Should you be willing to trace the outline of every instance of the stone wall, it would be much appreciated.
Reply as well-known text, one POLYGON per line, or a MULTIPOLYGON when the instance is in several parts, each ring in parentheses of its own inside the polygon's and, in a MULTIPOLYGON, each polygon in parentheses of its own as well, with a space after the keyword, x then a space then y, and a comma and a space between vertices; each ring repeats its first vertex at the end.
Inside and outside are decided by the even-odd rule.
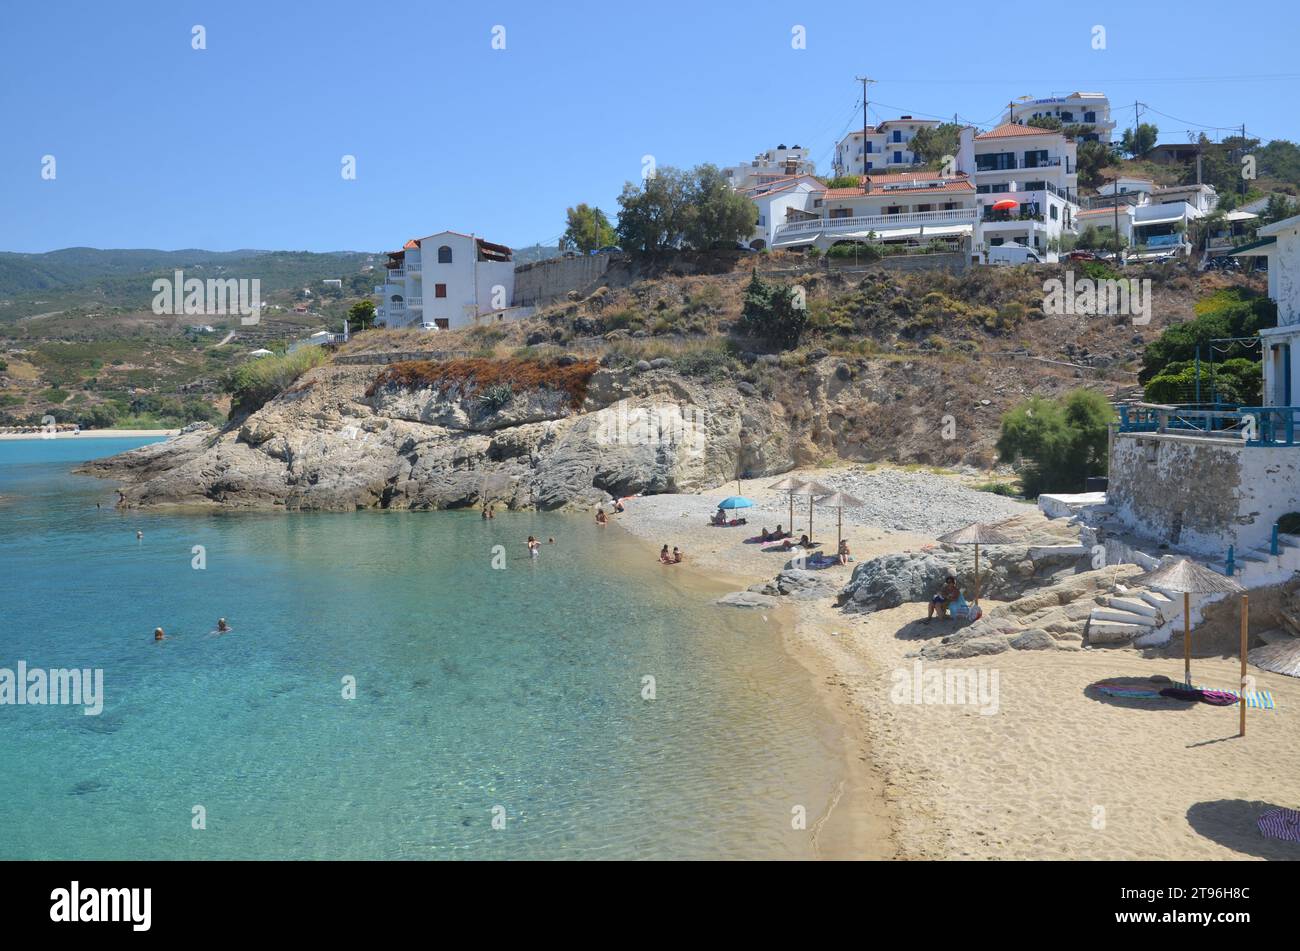
POLYGON ((542 305, 562 297, 572 290, 585 291, 594 290, 597 283, 609 268, 613 255, 602 254, 565 258, 554 258, 516 266, 513 299, 512 304, 517 307, 542 305))
POLYGON ((1300 447, 1246 446, 1232 439, 1169 435, 1117 433, 1111 454, 1107 500, 1119 520, 1139 534, 1171 546, 1205 554, 1217 560, 1224 558, 1229 545, 1235 546, 1238 555, 1269 545, 1273 525, 1281 515, 1300 510, 1300 447))

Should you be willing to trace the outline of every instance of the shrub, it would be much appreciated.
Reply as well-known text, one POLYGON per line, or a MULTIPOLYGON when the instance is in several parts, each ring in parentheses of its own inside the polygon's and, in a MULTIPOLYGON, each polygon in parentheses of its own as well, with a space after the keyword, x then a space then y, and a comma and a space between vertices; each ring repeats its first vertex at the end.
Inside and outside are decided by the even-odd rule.
POLYGON ((797 346, 808 319, 807 307, 797 306, 793 287, 773 285, 763 281, 755 271, 745 293, 744 305, 739 323, 744 333, 779 349, 792 349, 797 346))
POLYGON ((314 346, 301 348, 290 354, 268 356, 247 361, 228 373, 223 381, 223 389, 232 396, 231 418, 252 413, 287 390, 305 373, 328 362, 328 356, 322 348, 314 346))
POLYGON ((381 371, 365 393, 373 397, 377 392, 433 388, 445 393, 455 388, 466 394, 490 393, 497 386, 510 386, 511 395, 533 389, 548 389, 567 395, 571 406, 578 407, 584 401, 589 380, 598 368, 597 361, 589 359, 565 363, 558 360, 473 358, 440 362, 430 361, 410 361, 392 364, 381 371))
POLYGON ((477 397, 477 401, 484 410, 490 413, 495 413, 510 403, 514 395, 512 383, 506 382, 494 384, 483 389, 477 397))
POLYGON ((1019 464, 1025 496, 1031 499, 1046 491, 1082 491, 1087 476, 1106 473, 1107 427, 1114 416, 1113 408, 1101 394, 1086 390, 1074 390, 1060 400, 1034 397, 1003 415, 997 449, 1002 462, 1019 464))

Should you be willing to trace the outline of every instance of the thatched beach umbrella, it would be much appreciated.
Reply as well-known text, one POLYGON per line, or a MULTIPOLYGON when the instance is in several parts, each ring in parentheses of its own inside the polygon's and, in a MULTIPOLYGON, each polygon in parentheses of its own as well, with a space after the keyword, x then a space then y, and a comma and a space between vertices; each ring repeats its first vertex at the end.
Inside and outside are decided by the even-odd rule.
POLYGON ((974 544, 974 566, 975 584, 972 604, 978 604, 980 593, 979 560, 979 544, 994 545, 1013 544, 1014 540, 996 525, 983 523, 975 523, 939 537, 938 542, 955 545, 974 544))
POLYGON ((813 531, 813 506, 814 498, 833 495, 837 490, 814 480, 805 484, 797 494, 809 496, 809 523, 808 538, 810 543, 814 542, 813 531))
POLYGON ((859 507, 865 504, 862 500, 844 492, 835 492, 817 500, 818 504, 837 507, 837 545, 836 550, 838 553, 840 543, 842 539, 842 512, 844 507, 859 507))
POLYGON ((1268 643, 1249 652, 1249 662, 1262 669, 1292 677, 1300 677, 1300 637, 1290 637, 1286 640, 1268 643))
POLYGON ((795 494, 805 486, 804 481, 788 476, 778 482, 768 487, 770 489, 788 492, 790 506, 789 525, 790 531, 793 532, 793 499, 795 494))
POLYGON ((1184 558, 1162 566, 1136 579, 1134 583, 1183 594, 1185 681, 1191 687, 1190 664, 1190 594, 1242 593, 1241 616, 1241 684, 1239 700, 1240 714, 1240 736, 1245 733, 1245 698, 1247 653, 1248 599, 1244 587, 1231 578, 1184 558))

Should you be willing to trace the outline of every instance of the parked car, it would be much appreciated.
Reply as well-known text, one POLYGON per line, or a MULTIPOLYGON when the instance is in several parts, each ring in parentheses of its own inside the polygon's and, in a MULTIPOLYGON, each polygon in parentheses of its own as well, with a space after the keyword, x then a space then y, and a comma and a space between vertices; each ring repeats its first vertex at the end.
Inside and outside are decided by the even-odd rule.
POLYGON ((436 331, 440 329, 436 323, 428 321, 425 321, 420 323, 420 330, 425 331, 436 331))
POLYGON ((1094 261, 1098 260, 1098 256, 1091 251, 1085 250, 1072 250, 1065 255, 1065 260, 1070 261, 1094 261))
POLYGON ((592 255, 597 255, 621 253, 621 248, 614 246, 606 246, 589 252, 592 255))

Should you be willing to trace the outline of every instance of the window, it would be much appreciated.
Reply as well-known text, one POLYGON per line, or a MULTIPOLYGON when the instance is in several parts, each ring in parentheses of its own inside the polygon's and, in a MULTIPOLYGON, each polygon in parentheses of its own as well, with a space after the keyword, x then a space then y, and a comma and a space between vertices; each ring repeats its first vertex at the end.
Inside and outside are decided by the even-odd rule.
POLYGON ((1059 216, 1058 207, 1054 204, 1050 206, 1050 216, 1052 220, 1058 220, 1059 216))
POLYGON ((1024 168, 1034 168, 1045 167, 1048 163, 1048 154, 1047 150, 1036 150, 1024 152, 1024 168))
POLYGON ((435 284, 435 298, 445 298, 447 295, 447 285, 444 283, 435 284))
POLYGON ((994 153, 976 156, 976 171, 1011 170, 1017 167, 1014 153, 994 153))
POLYGON ((870 154, 873 152, 873 143, 869 139, 866 143, 866 152, 870 154))
POLYGON ((897 164, 901 164, 903 160, 902 159, 902 152, 896 149, 893 153, 893 162, 897 164))
POLYGON ((850 217, 850 209, 842 208, 830 209, 829 216, 831 219, 844 218, 850 217))
POLYGON ((891 142, 899 143, 902 142, 902 135, 901 130, 893 130, 891 142))
POLYGON ((927 212, 932 210, 932 205, 928 204, 918 204, 915 210, 918 212, 927 212))
POLYGON ((819 198, 814 200, 814 206, 819 208, 823 206, 823 199, 819 198))
POLYGON ((867 164, 867 169, 869 170, 874 168, 874 162, 869 161, 867 164))
POLYGON ((1083 120, 1086 123, 1096 123, 1096 113, 1093 111, 1089 111, 1084 113, 1083 120))
POLYGON ((765 216, 761 214, 758 217, 757 226, 765 226, 765 216))
POLYGON ((1036 181, 1030 181, 1021 186, 1021 190, 1026 191, 1046 191, 1046 182, 1041 180, 1036 181))
POLYGON ((437 255, 437 262, 440 264, 448 264, 453 263, 453 255, 452 250, 449 246, 443 245, 438 248, 437 255))
POLYGON ((435 318, 434 321, 435 325, 440 329, 449 329, 449 318, 435 318))

